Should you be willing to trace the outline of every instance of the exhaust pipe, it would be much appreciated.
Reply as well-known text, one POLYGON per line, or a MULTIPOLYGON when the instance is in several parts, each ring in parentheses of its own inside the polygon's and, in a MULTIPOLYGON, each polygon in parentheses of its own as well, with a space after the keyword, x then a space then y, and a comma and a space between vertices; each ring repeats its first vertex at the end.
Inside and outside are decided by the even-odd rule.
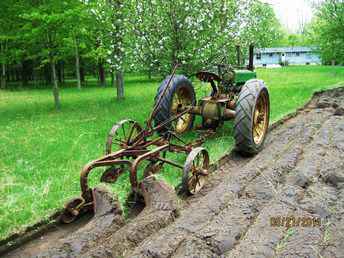
POLYGON ((253 71, 254 71, 254 66, 253 62, 254 58, 254 45, 252 44, 250 44, 249 49, 249 63, 247 69, 253 71))

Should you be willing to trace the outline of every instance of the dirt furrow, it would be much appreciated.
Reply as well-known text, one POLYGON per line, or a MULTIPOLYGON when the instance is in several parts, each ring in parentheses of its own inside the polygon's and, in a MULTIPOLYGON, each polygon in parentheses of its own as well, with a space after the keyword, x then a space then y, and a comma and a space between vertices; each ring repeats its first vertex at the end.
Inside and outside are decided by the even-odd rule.
MULTIPOLYGON (((318 109, 318 103, 324 103, 323 99, 316 99, 309 105, 310 109, 298 112, 303 115, 289 121, 280 129, 278 128, 272 136, 278 142, 269 141, 265 150, 240 170, 240 175, 224 183, 225 187, 220 185, 217 189, 223 194, 228 194, 228 201, 232 204, 227 208, 231 210, 227 214, 225 209, 217 212, 213 223, 207 221, 212 221, 211 216, 204 207, 200 209, 193 207, 189 210, 192 218, 188 217, 184 222, 182 217, 158 236, 154 235, 146 241, 129 256, 140 257, 166 257, 170 256, 181 257, 187 257, 193 254, 197 257, 218 257, 243 239, 246 235, 247 229, 252 225, 244 212, 240 213, 235 205, 237 196, 231 194, 235 188, 239 198, 248 197, 244 204, 249 205, 253 197, 256 205, 254 214, 258 215, 261 208, 266 205, 268 212, 271 205, 287 205, 283 203, 268 203, 270 199, 275 198, 279 190, 285 188, 286 175, 292 171, 298 176, 291 175, 289 180, 295 181, 296 186, 291 187, 302 188, 297 184, 302 184, 303 177, 310 178, 317 175, 312 175, 312 171, 318 171, 314 156, 304 160, 304 152, 312 153, 320 142, 312 142, 319 137, 320 131, 325 131, 332 127, 326 124, 340 105, 336 102, 333 109, 331 103, 318 109), (302 155, 301 166, 296 169, 296 162, 292 163, 293 157, 296 161, 302 155), (230 232, 219 242, 216 237, 221 238, 226 230, 230 232), (197 221, 197 227, 189 228, 193 221, 197 221), (239 186, 245 185, 244 192, 239 186), (186 231, 182 224, 187 224, 186 231), (280 153, 284 158, 278 159, 280 153), (218 231, 216 225, 221 225, 218 231), (230 227, 237 224, 235 229, 230 227), (167 236, 163 244, 162 239, 167 236), (288 147, 292 152, 288 153, 288 147), (266 155, 268 151, 270 156, 266 155)), ((280 248, 282 239, 285 245, 288 239, 283 240, 284 230, 269 227, 269 219, 272 215, 277 216, 272 212, 269 216, 263 213, 267 234, 273 230, 279 230, 282 234, 276 243, 280 248)), ((303 230, 299 229, 305 239, 304 243, 309 243, 306 236, 313 236, 318 240, 322 235, 319 228, 303 230)), ((199 202, 200 207, 204 203, 213 205, 218 203, 215 198, 222 198, 214 191, 208 194, 214 199, 205 197, 199 202)), ((307 216, 311 214, 303 210, 292 207, 289 211, 294 211, 294 215, 307 216)), ((295 195, 295 190, 285 189, 289 195, 295 195)), ((275 255, 276 246, 272 245, 271 254, 275 255)), ((288 209, 284 209, 284 216, 288 215, 288 209)), ((258 234, 259 230, 252 230, 253 234, 258 234)), ((314 246, 320 243, 313 239, 314 246)), ((303 187, 309 187, 305 181, 303 187)), ((316 248, 315 252, 319 252, 320 248, 316 248)), ((269 257, 269 253, 265 253, 265 257, 269 257)), ((267 235, 268 242, 271 235, 267 235)), ((245 250, 252 250, 246 246, 245 250)), ((311 243, 311 249, 315 250, 311 243)), ((293 236, 289 241, 293 241, 293 236)))
MULTIPOLYGON (((344 127, 344 117, 334 116, 333 110, 323 110, 322 113, 326 113, 329 118, 321 127, 318 133, 312 137, 313 139, 312 143, 306 146, 303 151, 303 159, 287 178, 282 193, 296 193, 297 198, 289 199, 287 207, 281 200, 275 199, 261 212, 255 224, 250 230, 247 235, 233 251, 229 253, 228 257, 319 257, 321 253, 326 254, 322 251, 327 244, 330 233, 327 219, 331 216, 330 212, 331 208, 336 202, 336 189, 323 183, 325 179, 336 177, 333 181, 337 184, 342 180, 339 174, 344 172, 342 163, 344 152, 337 147, 338 144, 342 145, 344 138, 339 127, 344 127), (295 228, 281 227, 275 228, 270 226, 269 218, 280 216, 292 218, 318 218, 317 222, 322 222, 322 227, 293 227, 295 228)), ((344 251, 342 249, 336 253, 332 251, 331 255, 325 257, 342 257, 338 254, 344 251)))
MULTIPOLYGON (((133 253, 127 257, 142 257, 146 256, 167 257, 171 255, 175 252, 178 257, 187 257, 191 252, 195 252, 196 256, 207 257, 206 253, 211 253, 215 256, 220 255, 230 249, 239 241, 258 214, 260 209, 274 196, 274 187, 282 181, 282 176, 290 171, 295 166, 302 151, 301 146, 312 140, 312 136, 318 129, 317 124, 313 127, 308 127, 302 126, 302 120, 294 125, 295 129, 293 134, 289 134, 281 142, 274 145, 270 144, 275 148, 273 152, 265 150, 259 155, 253 159, 236 174, 229 174, 224 178, 224 182, 197 203, 182 211, 183 216, 164 231, 154 235, 133 253), (209 237, 208 231, 212 231, 212 236, 209 237), (201 255, 202 250, 207 252, 201 255), (223 239, 221 242, 216 238, 223 239)), ((325 121, 326 116, 319 117, 320 122, 325 121)))
MULTIPOLYGON (((324 143, 323 132, 328 130, 330 123, 330 119, 323 124, 318 133, 313 136, 312 142, 303 148, 302 160, 294 168, 285 179, 285 183, 275 188, 276 195, 270 203, 264 208, 254 224, 247 233, 247 235, 233 251, 227 257, 274 257, 277 255, 284 257, 289 255, 293 257, 298 256, 316 256, 320 251, 320 242, 323 234, 319 228, 310 228, 300 229, 298 228, 290 230, 286 227, 282 227, 272 228, 270 224, 270 218, 279 216, 284 217, 288 217, 295 216, 296 218, 311 217, 313 213, 321 218, 323 214, 316 214, 315 209, 310 210, 304 209, 299 203, 304 201, 304 196, 309 193, 308 189, 319 179, 318 169, 322 161, 323 153, 318 151, 313 151, 315 147, 324 143), (288 248, 283 247, 288 246, 288 248)), ((327 145, 326 149, 333 147, 327 145)))
POLYGON ((186 199, 177 199, 175 192, 167 186, 151 177, 143 182, 146 206, 137 217, 125 223, 116 199, 108 198, 111 205, 105 205, 107 209, 99 211, 89 223, 67 237, 62 237, 53 243, 43 244, 37 240, 38 248, 36 252, 25 252, 25 247, 13 252, 10 257, 25 257, 29 255, 38 257, 191 257, 344 257, 344 203, 344 87, 316 94, 306 107, 274 126, 269 134, 264 150, 253 158, 243 158, 233 152, 221 161, 217 170, 210 176, 207 186, 196 196, 186 199), (300 222, 302 218, 310 218, 313 225, 307 227, 300 222), (282 225, 276 226, 276 218, 284 218, 282 225))

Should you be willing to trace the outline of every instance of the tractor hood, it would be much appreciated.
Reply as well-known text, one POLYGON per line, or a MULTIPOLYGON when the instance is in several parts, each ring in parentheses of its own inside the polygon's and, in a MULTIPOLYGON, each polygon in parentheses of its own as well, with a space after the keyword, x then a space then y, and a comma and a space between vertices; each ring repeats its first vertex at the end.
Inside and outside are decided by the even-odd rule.
POLYGON ((234 82, 237 84, 243 84, 247 81, 251 79, 253 79, 257 77, 256 72, 255 72, 248 70, 241 69, 239 70, 234 70, 235 78, 234 77, 234 82))

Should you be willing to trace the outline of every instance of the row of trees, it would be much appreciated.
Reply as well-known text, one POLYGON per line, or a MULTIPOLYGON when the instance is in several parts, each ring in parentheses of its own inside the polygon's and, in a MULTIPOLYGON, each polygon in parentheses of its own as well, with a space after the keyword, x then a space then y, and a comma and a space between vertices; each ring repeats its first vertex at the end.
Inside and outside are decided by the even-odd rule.
POLYGON ((281 38, 281 28, 271 7, 257 0, 124 0, 15 0, 0 2, 0 44, 1 88, 7 88, 10 81, 20 81, 24 87, 34 81, 40 84, 52 85, 56 109, 60 108, 59 85, 68 76, 76 77, 77 87, 81 89, 86 74, 98 77, 100 86, 105 86, 107 74, 111 75, 113 85, 117 90, 117 98, 124 98, 123 74, 129 72, 142 72, 150 76, 168 74, 176 63, 182 64, 181 68, 185 74, 189 74, 216 61, 225 56, 234 61, 234 46, 239 44, 245 48, 253 41, 257 47, 269 47, 281 38))
POLYGON ((309 32, 312 42, 320 47, 320 51, 322 58, 323 62, 328 63, 344 65, 344 0, 325 0, 318 4, 314 6, 317 10, 315 18, 309 27, 309 32))

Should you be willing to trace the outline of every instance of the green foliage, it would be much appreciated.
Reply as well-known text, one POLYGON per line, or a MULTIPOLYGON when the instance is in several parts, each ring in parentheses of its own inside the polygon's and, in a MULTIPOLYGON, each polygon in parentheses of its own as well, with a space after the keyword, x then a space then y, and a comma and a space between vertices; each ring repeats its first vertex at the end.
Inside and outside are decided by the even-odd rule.
POLYGON ((249 11, 247 17, 247 24, 242 37, 247 43, 254 42, 257 47, 270 47, 274 45, 283 38, 284 33, 280 24, 276 17, 273 8, 268 4, 262 3, 259 1, 250 1, 249 5, 250 5, 249 11))
POLYGON ((325 0, 318 6, 317 11, 316 17, 313 22, 311 27, 313 36, 313 42, 318 45, 319 45, 322 58, 324 63, 330 63, 333 61, 339 64, 344 64, 344 2, 341 0, 325 0))
POLYGON ((96 67, 99 63, 106 64, 106 68, 112 71, 138 71, 150 74, 159 74, 164 76, 169 73, 174 64, 178 63, 182 64, 185 73, 192 73, 197 69, 219 61, 224 56, 234 59, 234 46, 239 44, 245 47, 252 42, 261 47, 268 47, 281 37, 280 26, 271 7, 256 0, 243 1, 237 0, 193 0, 189 1, 181 0, 153 0, 145 1, 127 0, 87 0, 45 1, 17 0, 12 3, 8 1, 0 1, 1 23, 7 25, 0 28, 0 42, 12 36, 11 46, 2 51, 1 58, 8 65, 17 64, 28 59, 35 63, 35 69, 44 68, 50 57, 55 61, 60 60, 73 60, 76 53, 75 48, 79 51, 81 56, 87 59, 91 66, 96 67), (15 53, 9 54, 8 50, 15 53))
MULTIPOLYGON (((126 81, 127 89, 127 96, 124 101, 114 102, 109 97, 112 93, 113 89, 90 87, 81 91, 68 87, 62 90, 63 97, 61 112, 52 111, 49 99, 50 92, 46 90, 35 90, 3 91, 0 95, 0 126, 2 130, 0 137, 0 194, 2 198, 0 204, 0 238, 49 216, 54 211, 62 207, 65 201, 80 194, 79 173, 83 165, 103 154, 105 145, 106 136, 113 123, 125 118, 131 118, 143 123, 151 110, 159 81, 148 81, 141 77, 128 76, 126 81)), ((303 105, 315 90, 327 88, 336 83, 344 80, 344 67, 335 67, 305 66, 303 67, 287 67, 279 69, 258 69, 258 77, 264 80, 269 88, 271 103, 271 117, 273 121, 303 105)), ((209 151, 212 161, 216 160, 233 147, 232 126, 231 122, 226 122, 224 128, 220 129, 214 137, 207 140, 205 146, 209 151)), ((113 188, 123 204, 129 190, 128 175, 124 175, 113 188)), ((166 165, 162 172, 163 178, 173 185, 180 182, 181 172, 166 165)), ((203 90, 205 86, 195 82, 198 97, 210 93, 203 90)), ((183 164, 185 156, 171 156, 183 164)), ((195 139, 193 133, 184 136, 185 140, 195 139)), ((91 176, 93 185, 97 176, 91 176)), ((98 178, 101 171, 96 171, 98 178)))
POLYGON ((1 23, 0 30, 0 63, 8 64, 9 63, 16 62, 21 57, 23 50, 21 46, 21 42, 19 40, 19 36, 16 32, 20 29, 21 21, 20 17, 17 14, 17 10, 21 11, 23 7, 18 2, 20 1, 0 1, 0 25, 1 23))
POLYGON ((72 12, 74 6, 71 4, 75 1, 44 1, 39 4, 33 5, 25 9, 21 15, 24 20, 22 29, 20 30, 23 41, 25 41, 32 58, 40 57, 43 63, 48 62, 50 57, 55 59, 62 58, 65 51, 66 44, 68 41, 69 32, 72 34, 75 30, 77 23, 71 24, 71 22, 76 20, 72 18, 77 14, 72 12))
POLYGON ((275 42, 274 46, 283 47, 305 46, 309 46, 313 44, 313 43, 310 38, 309 32, 307 31, 303 32, 305 33, 295 34, 288 34, 286 31, 283 35, 279 40, 275 42))
POLYGON ((270 45, 280 37, 280 26, 271 7, 258 1, 253 0, 247 1, 228 0, 224 1, 213 0, 205 1, 196 0, 190 1, 177 0, 161 1, 131 1, 129 22, 130 30, 135 37, 131 37, 132 46, 128 48, 129 53, 128 58, 131 68, 149 72, 155 72, 166 75, 176 63, 182 64, 183 69, 186 74, 194 73, 198 69, 220 61, 225 57, 233 62, 235 54, 235 45, 239 44, 246 48, 251 42, 262 47, 270 45))

